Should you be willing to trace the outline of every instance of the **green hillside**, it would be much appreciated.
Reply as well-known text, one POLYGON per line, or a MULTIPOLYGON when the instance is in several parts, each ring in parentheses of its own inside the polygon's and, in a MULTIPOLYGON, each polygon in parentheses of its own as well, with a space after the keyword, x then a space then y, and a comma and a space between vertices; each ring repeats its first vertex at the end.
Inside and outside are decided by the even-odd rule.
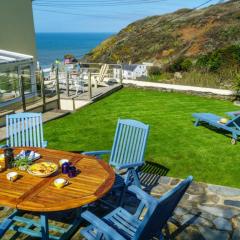
POLYGON ((200 55, 215 51, 215 50, 240 43, 240 1, 233 0, 223 4, 213 5, 203 9, 192 11, 189 9, 182 9, 170 14, 149 17, 135 22, 120 31, 117 35, 113 36, 102 43, 85 56, 85 59, 92 62, 134 62, 151 61, 155 63, 166 63, 182 56, 193 58, 200 55))

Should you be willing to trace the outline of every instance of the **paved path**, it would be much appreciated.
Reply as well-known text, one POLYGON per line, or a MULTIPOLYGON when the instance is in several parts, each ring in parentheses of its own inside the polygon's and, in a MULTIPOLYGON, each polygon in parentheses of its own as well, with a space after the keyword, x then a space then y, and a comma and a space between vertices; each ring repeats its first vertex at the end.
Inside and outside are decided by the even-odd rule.
MULTIPOLYGON (((240 189, 221 186, 214 185, 203 183, 193 182, 192 184, 183 198, 175 211, 173 218, 179 222, 181 231, 177 230, 176 226, 172 224, 169 224, 170 230, 174 237, 173 239, 182 240, 188 239, 189 240, 240 240, 240 189)), ((161 177, 157 186, 153 188, 151 192, 154 196, 158 197, 168 190, 174 187, 181 179, 177 179, 166 177, 161 177)))
POLYGON ((226 96, 230 96, 234 94, 234 92, 230 90, 218 89, 210 88, 198 87, 181 85, 169 84, 159 83, 142 81, 130 80, 123 80, 123 84, 129 85, 133 85, 141 87, 154 88, 169 90, 182 91, 189 91, 201 93, 208 93, 218 95, 226 96))

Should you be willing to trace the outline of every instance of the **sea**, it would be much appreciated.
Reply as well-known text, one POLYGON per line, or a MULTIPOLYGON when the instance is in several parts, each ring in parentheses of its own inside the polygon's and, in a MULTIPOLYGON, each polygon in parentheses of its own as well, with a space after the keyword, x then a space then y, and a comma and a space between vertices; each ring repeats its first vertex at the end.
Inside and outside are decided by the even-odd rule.
POLYGON ((81 58, 92 49, 94 48, 103 41, 115 33, 37 33, 36 38, 37 50, 38 60, 42 68, 50 67, 53 62, 57 59, 62 60, 65 54, 73 54, 77 58, 81 58))

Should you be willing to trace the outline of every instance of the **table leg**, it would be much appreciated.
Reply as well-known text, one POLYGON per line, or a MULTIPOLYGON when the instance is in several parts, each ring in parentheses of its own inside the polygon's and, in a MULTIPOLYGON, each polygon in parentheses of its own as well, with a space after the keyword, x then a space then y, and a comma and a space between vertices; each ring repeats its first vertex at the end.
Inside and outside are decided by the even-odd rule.
POLYGON ((76 216, 73 222, 66 233, 63 234, 60 239, 63 240, 69 240, 78 229, 82 221, 81 213, 83 212, 82 208, 78 208, 77 210, 76 208, 76 216))
POLYGON ((48 220, 48 216, 45 214, 41 214, 40 216, 41 232, 42 236, 42 240, 49 240, 49 229, 48 220))

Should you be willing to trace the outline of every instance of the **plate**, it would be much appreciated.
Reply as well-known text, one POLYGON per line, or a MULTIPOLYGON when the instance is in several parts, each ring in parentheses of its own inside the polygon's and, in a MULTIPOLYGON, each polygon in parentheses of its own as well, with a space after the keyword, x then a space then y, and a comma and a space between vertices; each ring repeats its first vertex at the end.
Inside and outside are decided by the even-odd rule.
POLYGON ((41 163, 36 163, 28 167, 27 172, 28 170, 28 173, 34 176, 41 177, 47 177, 51 175, 57 171, 58 169, 58 165, 52 162, 39 162, 41 163))
POLYGON ((35 152, 34 155, 33 159, 30 161, 35 161, 41 158, 41 155, 40 154, 35 152))

